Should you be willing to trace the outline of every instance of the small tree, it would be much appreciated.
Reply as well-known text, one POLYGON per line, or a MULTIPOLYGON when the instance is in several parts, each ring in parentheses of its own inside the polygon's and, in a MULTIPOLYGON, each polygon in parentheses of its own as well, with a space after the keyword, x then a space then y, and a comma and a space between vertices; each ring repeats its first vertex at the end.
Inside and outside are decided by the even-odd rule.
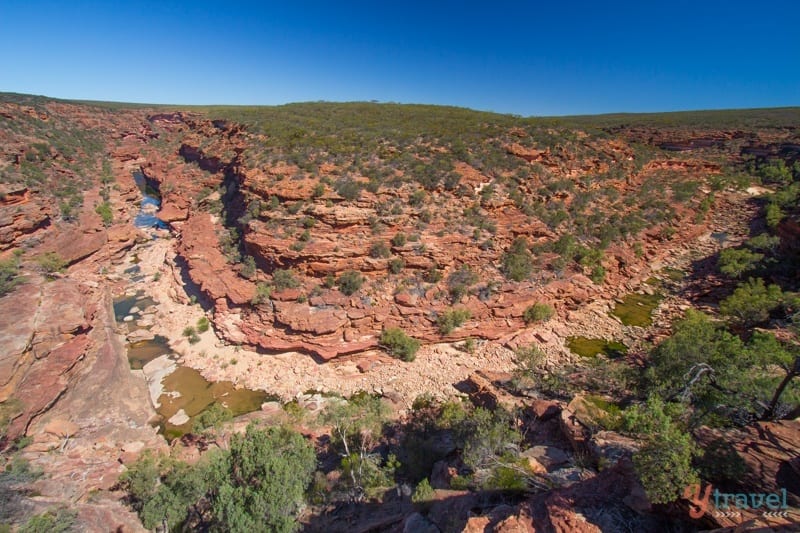
POLYGON ((692 465, 692 460, 697 451, 690 434, 682 429, 673 417, 680 412, 673 409, 671 413, 663 402, 656 397, 651 397, 644 406, 637 408, 634 417, 627 414, 623 416, 630 431, 645 437, 645 444, 633 457, 634 465, 649 499, 654 503, 669 503, 680 497, 685 487, 698 481, 698 476, 692 465))
POLYGON ((729 317, 737 324, 747 327, 763 323, 769 319, 771 313, 783 304, 783 294, 779 286, 774 284, 766 286, 761 278, 749 280, 735 289, 732 295, 720 302, 720 312, 729 317))
POLYGON ((299 433, 283 427, 271 427, 261 430, 250 424, 245 435, 232 435, 229 454, 220 455, 214 468, 223 474, 220 484, 213 488, 212 509, 215 524, 222 530, 243 532, 258 531, 293 532, 296 528, 295 518, 304 500, 304 495, 316 466, 316 459, 312 445, 299 433))
POLYGON ((351 498, 356 501, 361 501, 365 494, 365 489, 371 486, 377 486, 387 481, 380 470, 380 457, 373 452, 380 439, 383 424, 388 414, 388 409, 381 399, 365 393, 352 396, 348 401, 329 404, 323 412, 321 418, 322 423, 331 426, 332 443, 337 447, 342 458, 342 466, 349 481, 351 498))
POLYGON ((726 248, 720 252, 718 263, 718 267, 721 273, 733 278, 738 278, 746 272, 753 269, 764 258, 763 254, 754 252, 747 249, 742 249, 726 248))

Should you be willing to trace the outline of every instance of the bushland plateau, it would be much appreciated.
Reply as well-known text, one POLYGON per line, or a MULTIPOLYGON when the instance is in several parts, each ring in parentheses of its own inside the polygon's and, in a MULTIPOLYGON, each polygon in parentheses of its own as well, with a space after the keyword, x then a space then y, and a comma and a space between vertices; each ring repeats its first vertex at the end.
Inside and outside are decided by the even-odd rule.
POLYGON ((69 101, 0 93, 0 497, 0 529, 15 531, 199 530, 266 531, 601 531, 792 530, 800 520, 800 308, 798 264, 800 245, 800 108, 549 118, 523 118, 447 107, 367 103, 309 103, 270 107, 172 107, 69 101), (721 504, 701 497, 710 484, 718 493, 779 495, 781 506, 721 504))

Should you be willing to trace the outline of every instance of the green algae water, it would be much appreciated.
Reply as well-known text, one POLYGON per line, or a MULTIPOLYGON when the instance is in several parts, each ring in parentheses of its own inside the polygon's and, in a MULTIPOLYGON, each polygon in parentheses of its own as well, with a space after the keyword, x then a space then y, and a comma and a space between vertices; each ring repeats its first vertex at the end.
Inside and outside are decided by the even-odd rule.
POLYGON ((583 337, 570 337, 567 344, 568 348, 577 355, 587 358, 593 358, 600 354, 602 354, 611 359, 622 357, 627 353, 627 346, 620 342, 601 339, 595 339, 583 337))
POLYGON ((162 382, 164 391, 159 400, 160 406, 157 411, 161 418, 160 429, 167 439, 179 437, 191 431, 194 418, 214 403, 219 403, 231 411, 233 415, 237 416, 258 410, 264 402, 275 398, 266 392, 237 388, 230 381, 209 382, 197 370, 180 365, 175 371, 165 377, 162 382), (168 422, 181 408, 190 419, 185 424, 176 425, 168 422))
POLYGON ((624 325, 646 327, 652 325, 652 312, 659 304, 663 297, 659 294, 649 295, 645 294, 631 293, 624 297, 622 303, 617 304, 611 312, 611 314, 619 318, 624 325))
POLYGON ((143 368, 145 364, 160 356, 171 353, 167 338, 162 336, 157 336, 153 339, 134 343, 130 343, 127 347, 128 357, 131 369, 139 370, 143 368))

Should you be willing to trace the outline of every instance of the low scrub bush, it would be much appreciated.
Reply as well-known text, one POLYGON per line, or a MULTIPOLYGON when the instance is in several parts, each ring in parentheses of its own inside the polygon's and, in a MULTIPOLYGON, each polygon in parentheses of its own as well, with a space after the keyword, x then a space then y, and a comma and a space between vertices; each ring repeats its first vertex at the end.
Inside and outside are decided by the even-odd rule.
POLYGON ((444 335, 451 333, 454 329, 463 325, 465 321, 471 317, 471 313, 466 309, 461 308, 459 309, 451 309, 439 315, 437 319, 437 325, 440 333, 444 335))
POLYGON ((554 315, 554 311, 553 307, 547 304, 537 303, 526 308, 523 313, 523 319, 528 324, 536 322, 544 322, 550 319, 554 315))
POLYGON ((409 336, 400 328, 392 327, 384 330, 381 335, 380 343, 390 354, 403 360, 409 362, 414 360, 421 343, 417 340, 409 336))

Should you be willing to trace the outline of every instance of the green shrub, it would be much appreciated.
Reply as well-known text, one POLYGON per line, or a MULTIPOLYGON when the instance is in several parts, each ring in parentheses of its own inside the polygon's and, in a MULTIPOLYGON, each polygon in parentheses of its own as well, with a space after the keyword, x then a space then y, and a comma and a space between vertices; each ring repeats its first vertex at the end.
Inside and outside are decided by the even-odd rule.
POLYGON ((208 331, 210 327, 210 323, 207 317, 204 316, 199 319, 198 318, 197 327, 197 331, 201 333, 208 331))
POLYGON ((110 203, 107 200, 102 203, 97 205, 94 211, 100 216, 105 227, 110 227, 113 223, 113 214, 110 203))
POLYGON ((523 237, 517 237, 513 242, 510 248, 502 257, 502 265, 501 270, 508 279, 515 281, 522 281, 530 277, 533 267, 533 257, 528 249, 527 240, 523 237))
POLYGON ((344 294, 350 296, 359 290, 363 284, 364 279, 358 271, 352 270, 347 270, 340 275, 337 280, 337 284, 340 291, 344 294))
POLYGON ((664 411, 664 404, 657 400, 651 399, 643 412, 645 415, 644 422, 650 426, 651 432, 641 434, 646 435, 645 445, 633 455, 633 462, 637 473, 650 501, 659 504, 672 502, 679 498, 686 487, 698 481, 698 476, 691 463, 696 451, 691 435, 680 428, 664 411))
POLYGON ((772 235, 765 232, 748 239, 745 243, 746 247, 752 250, 762 252, 773 252, 780 246, 780 237, 772 235))
POLYGON ((65 533, 73 529, 74 522, 77 515, 77 511, 72 511, 65 509, 59 509, 54 513, 51 511, 33 516, 24 524, 18 529, 19 533, 65 533))
POLYGON ((251 279, 255 276, 257 269, 254 258, 251 256, 246 256, 243 260, 241 267, 239 272, 241 276, 247 279, 251 279))
POLYGON ((217 428, 222 424, 233 419, 233 412, 219 402, 214 402, 208 407, 195 417, 192 426, 193 433, 200 433, 209 428, 217 428))
POLYGON ((431 283, 437 283, 441 280, 443 276, 442 271, 435 266, 431 266, 430 268, 426 270, 423 276, 424 281, 431 283))
POLYGON ((0 297, 9 293, 20 283, 19 272, 19 260, 15 257, 0 262, 0 297))
POLYGON ((369 252, 370 257, 375 258, 387 258, 391 256, 391 251, 387 245, 381 241, 375 241, 371 246, 369 252))
POLYGON ((410 362, 414 360, 421 343, 417 340, 409 336, 402 330, 396 327, 384 329, 380 338, 380 343, 390 354, 403 360, 403 361, 410 362))
POLYGON ((514 492, 525 491, 528 487, 528 483, 526 478, 526 474, 531 475, 530 468, 525 459, 516 459, 510 454, 506 454, 501 460, 503 463, 495 467, 490 476, 486 481, 484 485, 484 489, 514 492))
POLYGON ((290 269, 276 269, 273 273, 273 283, 276 289, 281 290, 298 287, 301 284, 296 279, 292 270, 290 269))
POLYGON ((457 302, 466 294, 470 287, 478 281, 478 276, 472 271, 468 265, 464 264, 456 271, 450 274, 447 281, 448 289, 452 301, 457 302))
POLYGON ((264 282, 259 282, 256 286, 256 291, 251 301, 251 305, 257 306, 268 301, 272 293, 273 287, 268 284, 264 282))
POLYGON ((737 324, 745 326, 752 326, 766 322, 769 318, 771 313, 783 305, 783 294, 779 286, 774 284, 766 286, 761 278, 749 280, 735 289, 733 294, 720 302, 720 312, 728 317, 737 324))
POLYGON ((397 247, 401 247, 405 245, 407 241, 407 236, 403 233, 398 233, 392 238, 391 242, 393 246, 397 247))
POLYGON ((461 349, 470 354, 474 353, 476 349, 476 341, 472 337, 468 337, 470 338, 465 339, 461 346, 461 349))
POLYGON ((361 185, 357 182, 349 178, 342 178, 336 182, 335 188, 337 193, 346 200, 351 201, 358 199, 361 193, 361 185))
POLYGON ((450 309, 439 315, 437 319, 437 324, 439 332, 444 335, 451 333, 456 328, 461 326, 464 322, 470 318, 471 314, 468 309, 461 308, 457 309, 450 309))
POLYGON ((526 308, 523 313, 523 319, 528 324, 535 322, 545 322, 551 319, 554 314, 554 310, 553 307, 547 304, 537 303, 526 308))
POLYGON ((766 208, 765 217, 766 215, 766 221, 769 227, 773 229, 776 228, 783 219, 786 216, 780 206, 774 203, 769 203, 766 208))
POLYGON ((147 452, 120 477, 120 486, 128 492, 129 500, 147 529, 156 529, 165 521, 170 530, 271 531, 288 533, 297 529, 296 516, 303 504, 305 490, 311 480, 316 463, 313 447, 302 435, 283 427, 256 428, 252 423, 244 435, 233 435, 228 448, 207 454, 194 465, 167 458, 158 458, 147 452), (200 515, 195 511, 201 507, 205 510, 200 515))
POLYGON ((521 373, 531 375, 535 373, 546 359, 545 354, 536 345, 532 344, 527 346, 519 346, 515 351, 516 359, 521 373))
POLYGON ((424 190, 418 189, 413 193, 409 199, 410 205, 417 207, 423 204, 427 196, 424 190))
POLYGON ((45 273, 50 274, 63 271, 66 266, 66 262, 57 252, 49 252, 42 255, 37 258, 37 262, 45 273))
POLYGON ((720 272, 730 277, 739 278, 744 273, 756 267, 760 261, 764 258, 763 254, 754 252, 745 248, 739 249, 731 248, 727 248, 720 251, 719 258, 717 264, 720 272))
POLYGON ((435 491, 431 486, 427 478, 424 478, 417 486, 412 496, 412 502, 417 503, 421 503, 426 502, 434 498, 435 491))
POLYGON ((589 278, 596 284, 600 284, 604 281, 606 273, 605 267, 601 265, 596 265, 592 267, 589 278))
POLYGON ((188 342, 191 344, 196 344, 201 340, 193 326, 187 326, 183 331, 183 336, 187 337, 188 342))
POLYGON ((405 266, 405 261, 400 257, 392 259, 389 263, 389 269, 392 274, 397 274, 401 272, 405 266))

